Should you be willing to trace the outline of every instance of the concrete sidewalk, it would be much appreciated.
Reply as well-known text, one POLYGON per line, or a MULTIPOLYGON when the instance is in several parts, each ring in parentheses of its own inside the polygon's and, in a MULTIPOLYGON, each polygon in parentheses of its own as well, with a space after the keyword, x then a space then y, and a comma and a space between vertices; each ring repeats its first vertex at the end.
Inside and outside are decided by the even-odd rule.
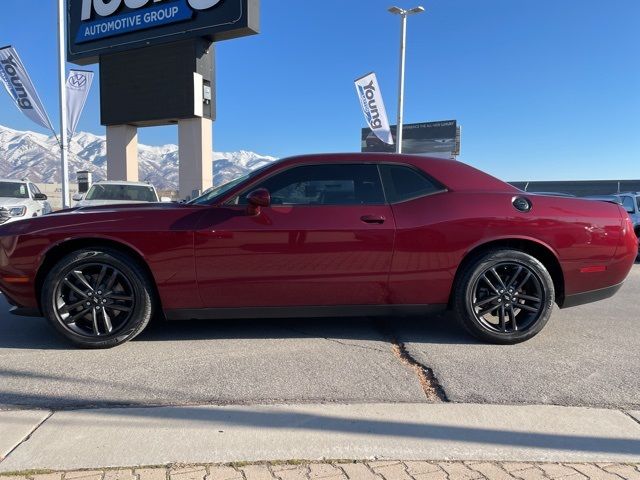
POLYGON ((309 460, 340 459, 471 460, 559 462, 640 462, 640 412, 557 406, 510 406, 459 404, 367 404, 349 405, 327 404, 322 405, 202 406, 103 409, 51 412, 0 412, 0 456, 6 457, 0 464, 0 472, 36 469, 65 470, 182 463, 201 464, 299 459, 309 460))

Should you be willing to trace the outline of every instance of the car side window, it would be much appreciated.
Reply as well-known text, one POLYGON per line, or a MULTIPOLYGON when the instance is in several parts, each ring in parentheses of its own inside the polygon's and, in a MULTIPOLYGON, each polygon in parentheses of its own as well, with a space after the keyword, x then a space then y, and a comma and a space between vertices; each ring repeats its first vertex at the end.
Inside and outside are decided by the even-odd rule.
POLYGON ((632 197, 628 196, 622 196, 622 202, 623 206, 627 212, 635 212, 635 207, 634 202, 632 197))
POLYGON ((321 165, 306 165, 294 167, 269 178, 240 195, 238 199, 238 204, 247 205, 246 197, 249 192, 259 188, 265 188, 270 192, 272 205, 366 205, 385 204, 385 199, 378 170, 375 164, 325 164, 321 165))
POLYGON ((29 188, 31 192, 31 197, 34 198, 36 194, 40 194, 41 192, 37 186, 36 184, 30 183, 29 186, 29 188))
POLYGON ((442 191, 446 188, 445 187, 418 170, 410 166, 402 165, 382 164, 380 168, 387 198, 390 203, 395 203, 442 191))

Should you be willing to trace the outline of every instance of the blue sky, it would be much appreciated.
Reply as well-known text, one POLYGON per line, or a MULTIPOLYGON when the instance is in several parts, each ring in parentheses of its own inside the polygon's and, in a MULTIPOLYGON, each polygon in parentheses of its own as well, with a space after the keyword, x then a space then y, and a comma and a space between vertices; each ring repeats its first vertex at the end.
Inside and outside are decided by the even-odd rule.
MULTIPOLYGON (((218 119, 213 127, 215 151, 249 150, 281 157, 299 153, 358 150, 360 129, 365 125, 352 80, 372 70, 377 73, 389 116, 395 120, 398 64, 399 19, 385 10, 393 4, 408 8, 422 3, 427 13, 409 18, 405 122, 457 119, 463 127, 462 160, 507 180, 640 178, 640 0, 423 0, 325 0, 319 3, 302 0, 262 0, 261 35, 218 43, 217 52, 218 119)), ((56 48, 56 0, 3 0, 0 18, 0 45, 12 44, 18 49, 54 122, 58 122, 56 48)), ((0 96, 0 125, 45 132, 22 116, 3 92, 0 96)), ((96 84, 78 129, 104 135, 104 128, 99 123, 99 96, 96 84)), ((177 143, 177 127, 160 127, 140 130, 140 141, 149 144, 177 143)))

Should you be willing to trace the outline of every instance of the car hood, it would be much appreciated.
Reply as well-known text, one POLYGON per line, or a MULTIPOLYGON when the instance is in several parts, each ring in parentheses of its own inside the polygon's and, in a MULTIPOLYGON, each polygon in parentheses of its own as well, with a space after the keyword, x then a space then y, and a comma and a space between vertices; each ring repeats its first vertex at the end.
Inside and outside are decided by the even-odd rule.
POLYGON ((154 210, 161 210, 179 208, 183 207, 185 204, 162 202, 123 202, 113 203, 102 203, 98 204, 92 203, 88 205, 81 205, 79 203, 74 207, 56 212, 54 213, 67 213, 71 212, 84 213, 117 212, 154 210))
POLYGON ((17 206, 24 205, 27 201, 28 203, 29 199, 23 198, 4 197, 0 197, 0 207, 13 206, 17 206))
POLYGON ((112 205, 131 204, 136 204, 153 203, 151 202, 138 201, 124 200, 82 200, 76 204, 77 207, 94 206, 112 205))
POLYGON ((108 224, 113 225, 119 221, 129 221, 133 218, 140 217, 141 219, 155 217, 153 214, 162 212, 187 208, 185 204, 171 203, 146 203, 123 204, 81 207, 75 207, 40 216, 0 225, 0 237, 7 235, 18 235, 40 233, 62 230, 95 224, 108 224))

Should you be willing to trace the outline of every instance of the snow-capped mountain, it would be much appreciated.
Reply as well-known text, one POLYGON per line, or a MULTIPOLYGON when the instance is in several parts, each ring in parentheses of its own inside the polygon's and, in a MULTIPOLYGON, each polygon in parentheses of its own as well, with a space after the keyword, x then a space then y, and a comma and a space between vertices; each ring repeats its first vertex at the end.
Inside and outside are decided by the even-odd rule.
MULTIPOLYGON (((37 183, 60 183, 60 160, 59 147, 56 138, 29 131, 17 131, 0 125, 0 178, 28 178, 37 183)), ((178 145, 150 146, 139 144, 139 174, 141 180, 150 182, 160 189, 176 189, 178 185, 178 145)), ((69 167, 71 181, 75 181, 75 171, 86 170, 93 172, 94 181, 106 179, 106 138, 89 133, 82 132, 74 135, 70 144, 69 167)), ((214 152, 212 166, 215 186, 231 180, 276 159, 275 157, 261 155, 251 152, 239 151, 226 153, 214 152)))

